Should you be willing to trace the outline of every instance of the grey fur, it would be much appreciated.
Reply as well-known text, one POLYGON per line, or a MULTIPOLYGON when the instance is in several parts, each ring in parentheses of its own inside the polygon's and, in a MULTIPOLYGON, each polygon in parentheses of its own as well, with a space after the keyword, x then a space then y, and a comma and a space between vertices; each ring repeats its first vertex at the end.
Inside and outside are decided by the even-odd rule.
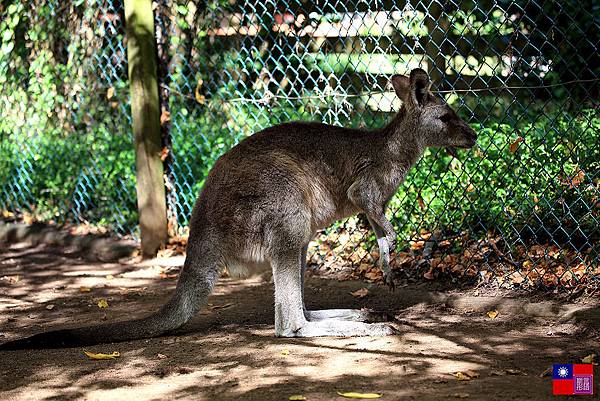
POLYGON ((385 335, 395 332, 390 326, 380 323, 364 323, 371 318, 363 312, 350 310, 306 311, 303 302, 303 278, 307 245, 318 229, 328 226, 335 221, 361 212, 365 213, 376 234, 380 251, 380 264, 388 284, 393 285, 388 257, 397 236, 385 215, 386 206, 412 166, 421 156, 426 147, 470 147, 475 144, 476 134, 449 106, 431 94, 429 77, 422 69, 416 69, 408 76, 394 75, 391 81, 397 94, 404 102, 402 109, 386 127, 371 131, 351 129, 310 122, 291 122, 268 128, 247 138, 221 157, 211 170, 192 214, 186 260, 173 298, 157 314, 144 319, 87 328, 46 333, 19 341, 29 347, 39 344, 46 346, 63 338, 61 344, 120 341, 159 335, 179 327, 193 316, 205 303, 220 272, 226 267, 233 276, 244 276, 248 266, 272 266, 275 290, 275 335, 286 337, 385 335))

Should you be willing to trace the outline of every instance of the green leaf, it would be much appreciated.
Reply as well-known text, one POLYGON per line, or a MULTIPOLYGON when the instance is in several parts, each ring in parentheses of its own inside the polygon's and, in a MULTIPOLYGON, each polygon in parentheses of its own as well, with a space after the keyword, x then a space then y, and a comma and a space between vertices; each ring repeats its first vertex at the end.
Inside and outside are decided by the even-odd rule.
POLYGON ((12 51, 14 47, 14 43, 12 42, 3 43, 3 44, 1 49, 3 54, 7 55, 12 51))
POLYGON ((10 42, 13 37, 13 31, 11 30, 5 30, 2 34, 2 41, 5 42, 10 42))

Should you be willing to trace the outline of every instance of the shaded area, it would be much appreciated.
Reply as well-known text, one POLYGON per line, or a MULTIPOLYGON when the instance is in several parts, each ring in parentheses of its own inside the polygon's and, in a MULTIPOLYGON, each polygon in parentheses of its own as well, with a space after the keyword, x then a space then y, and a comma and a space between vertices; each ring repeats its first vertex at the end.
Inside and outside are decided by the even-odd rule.
MULTIPOLYGON (((354 281, 342 281, 315 269, 307 281, 307 306, 312 309, 340 307, 351 308, 368 307, 395 313, 400 334, 392 337, 364 338, 281 339, 273 337, 273 300, 269 274, 244 280, 221 279, 209 301, 210 305, 175 335, 161 338, 89 347, 94 352, 121 351, 121 358, 108 361, 91 361, 84 356, 81 349, 1 352, 0 357, 0 390, 9 399, 61 400, 82 398, 123 400, 202 399, 282 400, 293 394, 303 394, 310 400, 336 400, 336 391, 384 392, 384 399, 451 399, 468 394, 470 400, 551 399, 550 377, 538 377, 552 363, 576 362, 598 349, 600 321, 590 318, 598 315, 597 305, 589 302, 571 306, 545 300, 540 296, 532 297, 530 306, 552 304, 536 317, 515 305, 526 300, 501 297, 476 297, 471 293, 427 291, 427 287, 408 286, 392 293, 382 286, 354 281), (467 381, 459 381, 451 374, 468 370, 478 373, 480 377, 467 381), (368 295, 360 300, 349 292, 368 287, 368 295), (496 308, 501 312, 496 319, 489 319, 484 311, 496 308)), ((0 342, 54 328, 136 318, 156 309, 167 299, 174 287, 175 260, 141 262, 130 258, 111 263, 87 261, 82 254, 57 245, 17 243, 0 247, 0 342), (106 299, 110 307, 102 309, 97 306, 98 299, 106 299)))

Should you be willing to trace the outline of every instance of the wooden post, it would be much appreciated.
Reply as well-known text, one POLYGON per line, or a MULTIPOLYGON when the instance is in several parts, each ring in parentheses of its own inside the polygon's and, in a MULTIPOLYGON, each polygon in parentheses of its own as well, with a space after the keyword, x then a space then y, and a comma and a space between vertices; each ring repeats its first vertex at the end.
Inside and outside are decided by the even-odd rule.
POLYGON ((154 257, 158 249, 167 240, 167 223, 165 189, 163 179, 163 166, 160 155, 162 150, 157 79, 156 54, 152 0, 124 0, 125 7, 129 79, 131 103, 132 122, 135 142, 137 193, 142 255, 146 257, 154 257))

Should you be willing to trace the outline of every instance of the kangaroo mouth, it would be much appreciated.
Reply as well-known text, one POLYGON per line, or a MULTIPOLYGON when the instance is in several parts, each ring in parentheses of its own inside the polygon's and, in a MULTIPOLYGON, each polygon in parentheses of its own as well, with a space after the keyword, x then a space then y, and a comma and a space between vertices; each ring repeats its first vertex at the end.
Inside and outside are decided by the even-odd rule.
POLYGON ((448 147, 446 148, 445 148, 447 153, 451 156, 455 158, 457 158, 458 154, 457 153, 456 147, 448 147))
POLYGON ((448 154, 455 158, 458 156, 457 149, 470 149, 472 148, 476 145, 476 141, 472 141, 474 142, 469 144, 463 145, 459 145, 445 148, 448 154))

